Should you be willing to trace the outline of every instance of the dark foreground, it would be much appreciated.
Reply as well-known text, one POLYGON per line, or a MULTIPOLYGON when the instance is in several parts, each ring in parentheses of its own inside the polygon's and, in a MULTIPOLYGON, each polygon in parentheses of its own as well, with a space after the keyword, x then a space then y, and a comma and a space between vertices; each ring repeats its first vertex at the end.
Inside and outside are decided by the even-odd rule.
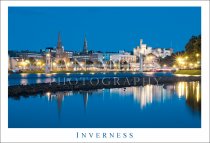
POLYGON ((60 82, 46 83, 35 84, 27 85, 21 85, 9 86, 8 89, 8 94, 10 97, 14 96, 18 96, 22 95, 22 96, 40 93, 50 92, 63 91, 71 91, 86 90, 108 88, 117 88, 135 86, 140 86, 148 84, 156 85, 157 84, 165 84, 174 83, 182 81, 188 82, 193 81, 200 81, 202 77, 198 77, 190 76, 188 77, 139 77, 119 78, 107 78, 101 79, 93 78, 89 80, 71 81, 69 81, 65 79, 65 82, 61 80, 60 82))

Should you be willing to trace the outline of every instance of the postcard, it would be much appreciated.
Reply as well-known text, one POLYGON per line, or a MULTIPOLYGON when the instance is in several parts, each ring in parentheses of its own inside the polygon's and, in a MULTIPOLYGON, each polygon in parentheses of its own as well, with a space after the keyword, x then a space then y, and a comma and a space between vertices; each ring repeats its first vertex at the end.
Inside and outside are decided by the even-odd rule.
POLYGON ((153 6, 150 2, 98 2, 60 1, 44 2, 39 1, 29 2, 6 2, 1 3, 1 14, 1 33, 1 112, 2 142, 138 142, 170 142, 175 141, 180 142, 209 141, 209 73, 209 24, 209 9, 207 1, 197 2, 171 2, 155 1, 153 6))

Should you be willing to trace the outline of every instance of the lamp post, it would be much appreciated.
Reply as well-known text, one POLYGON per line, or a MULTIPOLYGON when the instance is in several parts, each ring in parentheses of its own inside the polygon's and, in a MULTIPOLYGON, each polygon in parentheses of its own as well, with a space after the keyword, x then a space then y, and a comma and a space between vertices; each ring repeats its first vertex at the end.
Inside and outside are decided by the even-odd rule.
POLYGON ((50 53, 47 53, 46 56, 46 62, 45 69, 45 73, 49 73, 52 69, 50 68, 52 68, 51 63, 51 57, 50 53))
POLYGON ((41 62, 39 60, 37 63, 38 68, 40 69, 41 62))
POLYGON ((197 59, 196 57, 196 67, 195 65, 196 68, 200 67, 199 63, 200 65, 200 58, 199 60, 200 54, 198 52, 196 55, 197 59))
POLYGON ((28 64, 24 61, 21 62, 23 63, 21 63, 23 67, 24 71, 25 70, 25 66, 28 64))
POLYGON ((70 63, 69 62, 65 65, 67 65, 67 69, 69 69, 70 63))
POLYGON ((31 72, 31 64, 29 60, 25 60, 25 63, 28 64, 29 64, 29 69, 31 72))

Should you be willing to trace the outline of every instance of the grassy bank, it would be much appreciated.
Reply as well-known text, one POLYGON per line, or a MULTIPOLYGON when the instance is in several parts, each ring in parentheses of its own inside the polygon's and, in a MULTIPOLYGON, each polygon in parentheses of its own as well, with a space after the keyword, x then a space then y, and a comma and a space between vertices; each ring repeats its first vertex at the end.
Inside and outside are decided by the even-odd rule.
POLYGON ((175 74, 180 74, 193 75, 201 75, 201 70, 179 70, 174 73, 175 74))

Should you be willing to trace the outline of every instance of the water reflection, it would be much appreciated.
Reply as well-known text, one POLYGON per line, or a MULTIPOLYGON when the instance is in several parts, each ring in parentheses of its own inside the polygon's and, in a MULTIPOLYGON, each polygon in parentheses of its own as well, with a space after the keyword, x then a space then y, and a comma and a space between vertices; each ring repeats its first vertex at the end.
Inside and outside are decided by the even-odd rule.
MULTIPOLYGON (((94 77, 100 78, 111 77, 131 77, 135 75, 136 76, 151 76, 151 75, 150 73, 137 73, 139 72, 133 73, 129 73, 131 72, 125 73, 118 72, 112 73, 98 72, 96 73, 56 73, 46 74, 42 73, 32 74, 25 73, 17 74, 9 74, 8 78, 9 86, 13 85, 28 84, 43 83, 50 82, 48 81, 52 78, 56 78, 56 80, 59 76, 61 78, 65 77, 67 78, 69 77, 74 78, 87 77, 85 78, 94 77)), ((175 76, 171 73, 153 73, 152 76, 175 76)))
POLYGON ((63 103, 66 96, 72 96, 76 94, 82 95, 83 99, 84 108, 85 112, 88 105, 89 96, 94 95, 94 93, 98 93, 98 95, 103 96, 120 96, 118 97, 127 96, 132 96, 134 101, 139 104, 141 110, 142 110, 151 104, 156 103, 163 103, 168 100, 172 100, 172 98, 176 98, 183 99, 186 101, 186 105, 193 111, 197 112, 197 111, 201 112, 201 87, 200 82, 179 82, 173 85, 149 85, 134 87, 119 88, 107 89, 102 89, 91 91, 76 91, 60 92, 52 93, 48 92, 43 96, 46 96, 49 102, 50 101, 57 100, 57 104, 59 116, 62 108, 62 101, 63 103))
POLYGON ((58 92, 54 93, 48 92, 44 95, 47 96, 48 101, 51 102, 54 100, 58 101, 57 102, 58 114, 60 118, 60 116, 62 107, 62 103, 64 100, 64 96, 70 96, 74 94, 70 91, 68 92, 58 92))
POLYGON ((183 97, 185 97, 187 105, 194 111, 201 111, 201 87, 200 82, 179 82, 181 83, 177 83, 176 89, 177 93, 180 98, 183 97))
POLYGON ((110 89, 111 93, 114 94, 118 94, 122 96, 129 95, 133 96, 133 99, 138 102, 141 108, 142 109, 148 105, 153 103, 154 102, 163 102, 171 97, 174 93, 173 86, 169 85, 166 86, 162 85, 144 85, 146 86, 134 87, 129 87, 121 89, 110 89))

